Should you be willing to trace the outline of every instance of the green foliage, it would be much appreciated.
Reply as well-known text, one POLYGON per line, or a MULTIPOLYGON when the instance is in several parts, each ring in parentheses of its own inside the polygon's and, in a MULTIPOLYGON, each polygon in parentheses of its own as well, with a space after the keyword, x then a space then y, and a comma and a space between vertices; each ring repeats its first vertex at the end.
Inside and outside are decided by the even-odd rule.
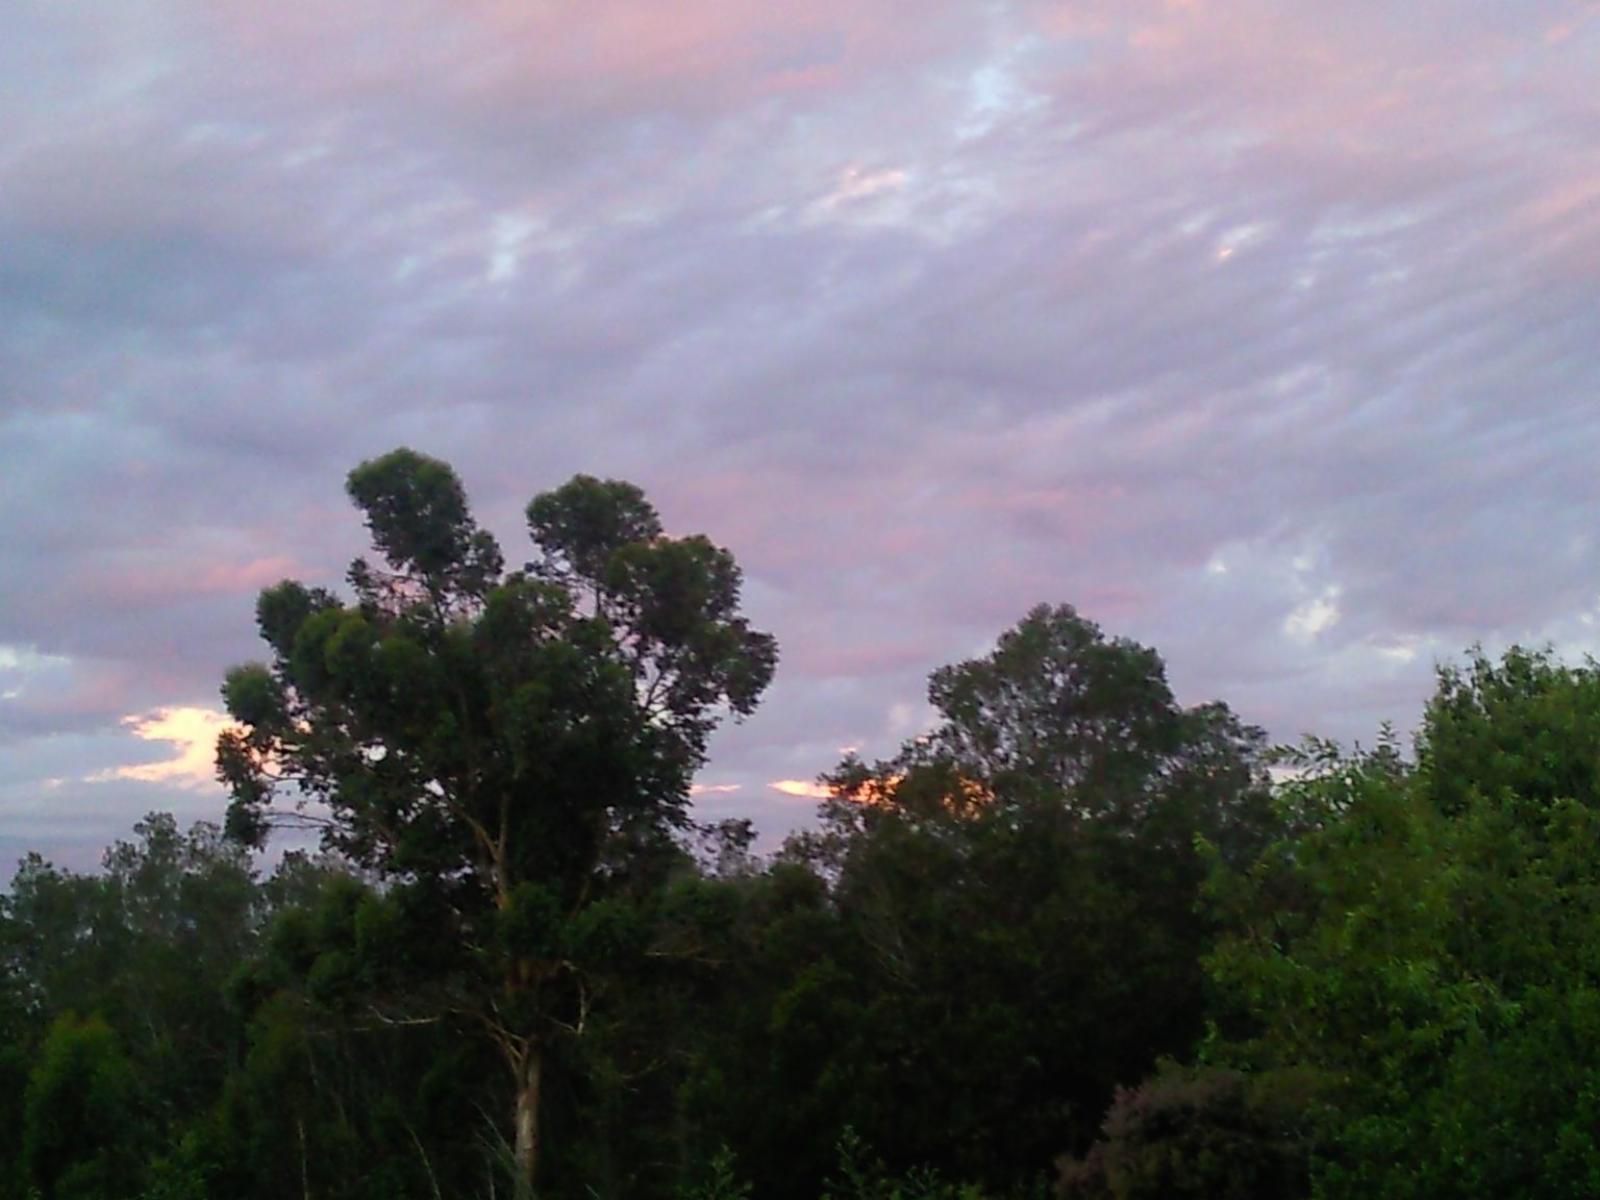
POLYGON ((1304 832, 1266 852, 1247 872, 1220 874, 1214 892, 1233 929, 1210 962, 1231 1012, 1211 1055, 1258 1069, 1295 1068, 1312 1072, 1326 1082, 1325 1147, 1318 1170, 1318 1195, 1328 1197, 1586 1196, 1600 1186, 1600 1102, 1593 1081, 1592 1047, 1600 996, 1600 875, 1592 852, 1600 833, 1600 798, 1588 788, 1593 765, 1588 731, 1600 726, 1600 697, 1592 667, 1560 668, 1547 657, 1513 649, 1498 666, 1477 658, 1468 674, 1445 670, 1419 739, 1420 765, 1409 770, 1391 754, 1327 757, 1284 792, 1304 832))
POLYGON ((81 1019, 66 1013, 51 1025, 29 1077, 25 1094, 22 1155, 25 1172, 44 1200, 106 1200, 131 1195, 134 1175, 139 1165, 142 1136, 136 1081, 129 1063, 109 1026, 99 1018, 81 1019))
POLYGON ((404 448, 364 463, 351 472, 346 483, 349 496, 363 511, 375 545, 393 567, 405 573, 408 579, 422 583, 434 604, 446 604, 468 597, 482 597, 499 577, 504 561, 491 536, 476 527, 459 479, 447 464, 404 448))
POLYGON ((32 1127, 37 1161, 57 1191, 95 1191, 90 1176, 114 1174, 116 1195, 138 1190, 141 1168, 183 1139, 190 1124, 216 1099, 241 1041, 239 1021, 222 998, 229 981, 251 950, 263 903, 246 856, 203 822, 183 834, 170 816, 154 814, 135 825, 134 840, 119 842, 106 853, 101 875, 80 875, 59 870, 33 856, 25 860, 0 904, 0 1015, 6 1022, 6 1049, 0 1053, 0 1108, 7 1162, 23 1163, 25 1130, 32 1127), (35 1122, 50 1111, 51 1128, 72 1114, 130 1105, 99 1140, 74 1141, 72 1150, 50 1141, 44 1126, 30 1126, 22 1107, 29 1096, 37 1100, 35 1122), (47 1165, 64 1155, 80 1155, 68 1169, 47 1165), (117 1100, 118 1080, 133 1081, 133 1091, 117 1100), (92 1057, 103 1069, 97 1074, 84 1065, 92 1057), (67 1012, 88 1015, 65 1025, 67 1012))
POLYGON ((1183 710, 1175 703, 1158 653, 1128 639, 1111 638, 1069 606, 1040 606, 1003 635, 989 656, 941 668, 930 677, 928 696, 942 719, 929 736, 909 743, 891 769, 900 776, 916 773, 944 781, 944 807, 955 801, 948 784, 965 780, 967 801, 988 796, 1014 806, 1039 801, 1068 815, 1187 849, 1197 829, 1231 849, 1236 836, 1251 848, 1266 810, 1261 764, 1262 731, 1241 722, 1220 702, 1183 710))
POLYGON ((915 1167, 897 1177, 890 1175, 881 1160, 874 1155, 853 1128, 846 1126, 838 1141, 836 1175, 820 1200, 984 1200, 985 1193, 975 1185, 954 1183, 945 1179, 938 1171, 924 1167, 915 1167))
POLYGON ((209 1146, 204 1135, 198 1131, 192 1131, 182 1137, 171 1152, 154 1158, 147 1169, 145 1182, 137 1200, 211 1200, 210 1181, 218 1170, 211 1158, 209 1146))
POLYGON ((1521 650, 1442 672, 1411 764, 1388 734, 1373 751, 1347 754, 1322 741, 1279 755, 1285 778, 1268 787, 1261 736, 1219 704, 1180 708, 1154 651, 1104 634, 1069 608, 1035 609, 986 656, 933 674, 937 727, 884 763, 841 763, 819 826, 763 861, 747 822, 691 828, 687 787, 717 718, 749 710, 772 668, 771 642, 742 623, 733 560, 700 538, 669 539, 637 488, 582 477, 529 505, 536 561, 507 574, 447 467, 401 451, 351 476, 385 565, 352 567, 353 600, 290 582, 264 592, 257 613, 273 661, 229 674, 227 702, 246 727, 218 746, 235 835, 252 840, 285 816, 277 799, 323 799, 304 819, 330 822, 322 854, 291 853, 263 880, 237 839, 151 815, 88 876, 26 858, 0 903, 0 1200, 304 1200, 483 1200, 525 1185, 528 1146, 506 1118, 537 1089, 544 1194, 620 1200, 1039 1200, 1059 1160, 1058 1195, 1069 1200, 1528 1197, 1568 1200, 1600 1194, 1600 867, 1600 670, 1521 650))
MULTIPOLYGON (((581 476, 529 503, 526 516, 537 556, 524 570, 505 573, 500 548, 473 518, 460 482, 448 465, 403 448, 356 467, 347 480, 383 564, 357 560, 349 570, 353 602, 289 580, 261 593, 256 616, 273 661, 230 671, 222 694, 241 728, 219 738, 218 769, 232 791, 228 829, 248 845, 313 801, 325 806, 324 845, 377 875, 386 890, 340 912, 330 891, 310 928, 295 922, 278 930, 280 960, 315 1008, 401 1024, 443 1018, 480 1031, 501 1053, 517 1112, 535 1110, 552 1086, 544 1067, 578 1069, 583 1056, 556 1046, 588 1030, 609 980, 637 969, 648 935, 634 910, 674 831, 686 828, 689 785, 721 716, 750 714, 775 669, 776 644, 739 615, 740 573, 731 555, 701 537, 669 538, 642 493, 630 484, 581 476), (296 809, 287 814, 271 806, 284 793, 296 809)), ((516 1151, 524 1190, 534 1169, 537 1123, 520 1120, 516 1151)))
MULTIPOLYGON (((849 1121, 900 1172, 926 1162, 1000 1189, 1040 1178, 1060 1152, 1088 1146, 1117 1084, 1144 1076, 1162 1054, 1188 1054, 1203 1031, 1204 987, 1201 959, 1214 927, 1194 910, 1208 868, 1195 846, 1203 836, 1241 856, 1266 840, 1272 827, 1257 731, 1241 724, 1220 704, 1185 710, 1175 703, 1153 650, 1103 636, 1096 626, 1064 607, 1035 609, 987 657, 934 672, 929 694, 943 717, 932 732, 873 768, 849 759, 833 775, 823 831, 793 844, 789 853, 829 881, 835 922, 830 939, 797 963, 768 1011, 778 1078, 809 1112, 809 1139, 849 1121)), ((757 1146, 739 1144, 743 1161, 761 1163, 757 1146)), ((762 1175, 760 1187, 784 1187, 762 1175)))
POLYGON ((750 1200, 751 1194, 750 1185, 739 1178, 736 1166, 736 1160, 731 1150, 724 1146, 717 1151, 707 1166, 704 1177, 678 1190, 678 1200, 750 1200))
POLYGON ((1311 1133, 1314 1092, 1306 1093, 1303 1080, 1268 1077, 1253 1079, 1239 1072, 1214 1069, 1187 1071, 1170 1068, 1135 1088, 1119 1089, 1104 1126, 1104 1136, 1083 1158, 1062 1160, 1058 1195, 1064 1200, 1162 1200, 1192 1197, 1196 1200, 1289 1200, 1310 1195, 1311 1133))
POLYGON ((1600 805, 1600 669, 1591 659, 1576 667, 1560 663, 1549 650, 1535 651, 1513 646, 1496 662, 1476 649, 1464 667, 1447 667, 1439 672, 1438 687, 1428 705, 1418 744, 1420 774, 1436 808, 1447 814, 1462 812, 1474 797, 1514 797, 1517 804, 1538 808, 1564 799, 1590 806, 1600 805))

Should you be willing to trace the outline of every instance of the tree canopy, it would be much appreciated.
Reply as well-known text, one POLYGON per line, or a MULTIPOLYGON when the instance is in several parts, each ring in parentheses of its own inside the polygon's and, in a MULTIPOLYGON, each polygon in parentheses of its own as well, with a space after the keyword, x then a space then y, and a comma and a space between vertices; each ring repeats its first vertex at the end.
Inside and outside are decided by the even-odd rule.
POLYGON ((1179 704, 1156 650, 1107 633, 1068 605, 1035 607, 982 654, 931 673, 932 726, 878 760, 835 763, 816 822, 765 853, 749 820, 696 824, 689 789, 719 722, 751 713, 774 673, 776 647, 743 616, 736 562, 704 537, 671 537, 637 487, 580 476, 528 504, 529 562, 510 569, 447 465, 403 449, 357 467, 348 483, 375 550, 349 568, 347 593, 292 580, 264 590, 256 611, 268 658, 228 672, 218 770, 232 791, 225 828, 152 813, 85 875, 28 855, 0 900, 0 1200, 480 1200, 532 1194, 623 1200, 1127 1200, 1180 1196, 1259 1200, 1578 1198, 1600 1193, 1595 1037, 1600 1030, 1600 666, 1520 647, 1442 667, 1412 748, 1385 730, 1370 750, 1317 741, 1276 749, 1224 703, 1179 704), (321 831, 319 850, 289 849, 270 870, 249 852, 285 824, 321 831))
POLYGON ((703 537, 669 538, 645 496, 631 484, 582 476, 529 502, 525 518, 536 555, 523 569, 505 572, 499 544, 474 520, 459 480, 447 465, 403 448, 360 465, 349 475, 348 493, 364 514, 380 562, 358 559, 349 570, 353 601, 289 580, 261 593, 256 618, 273 658, 231 670, 223 687, 227 708, 243 728, 219 739, 219 768, 233 793, 229 831, 255 845, 280 811, 271 806, 289 789, 294 811, 322 825, 326 845, 390 881, 389 914, 372 920, 394 944, 425 945, 433 1011, 476 1024, 502 1049, 516 1088, 516 1155, 525 1183, 535 1171, 543 1051, 554 1036, 582 1032, 595 986, 622 938, 618 888, 632 856, 685 824, 690 783, 721 714, 750 714, 773 674, 777 646, 739 613, 740 573, 732 556, 703 537))
POLYGON ((1600 673, 1594 664, 1562 665, 1551 653, 1512 648, 1497 662, 1475 652, 1465 669, 1444 668, 1418 734, 1418 761, 1407 764, 1390 744, 1353 755, 1318 746, 1281 795, 1295 830, 1244 869, 1219 872, 1212 891, 1229 931, 1209 961, 1220 994, 1218 1037, 1207 1053, 1264 1078, 1291 1072, 1312 1083, 1320 1126, 1319 1197, 1586 1196, 1600 1186, 1600 1096, 1594 1084, 1594 1035, 1600 1026, 1600 987, 1594 948, 1600 935, 1600 878, 1594 853, 1600 827, 1593 746, 1600 727, 1600 673))

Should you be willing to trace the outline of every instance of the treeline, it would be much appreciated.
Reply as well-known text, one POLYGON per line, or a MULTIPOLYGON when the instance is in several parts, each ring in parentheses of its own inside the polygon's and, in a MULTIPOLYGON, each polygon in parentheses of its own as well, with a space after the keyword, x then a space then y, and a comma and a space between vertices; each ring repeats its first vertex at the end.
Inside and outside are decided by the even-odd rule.
POLYGON ((758 858, 748 823, 693 824, 686 792, 717 714, 751 711, 777 660, 774 645, 739 617, 737 568, 704 538, 668 539, 636 488, 581 478, 528 506, 537 560, 509 574, 445 465, 400 451, 356 469, 350 484, 387 565, 352 567, 353 602, 290 582, 264 592, 257 613, 273 659, 230 673, 224 695, 243 732, 223 737, 218 762, 234 798, 225 829, 151 816, 89 876, 25 860, 0 911, 0 1199, 127 1200, 521 1197, 805 1200, 1591 1196, 1600 1192, 1600 669, 1521 650, 1443 670, 1414 748, 1273 750, 1223 704, 1180 707, 1154 650, 1109 636, 1068 607, 1035 609, 984 657, 933 673, 934 728, 885 762, 838 764, 817 826, 758 858), (325 848, 258 875, 249 848, 286 819, 321 826, 325 848))

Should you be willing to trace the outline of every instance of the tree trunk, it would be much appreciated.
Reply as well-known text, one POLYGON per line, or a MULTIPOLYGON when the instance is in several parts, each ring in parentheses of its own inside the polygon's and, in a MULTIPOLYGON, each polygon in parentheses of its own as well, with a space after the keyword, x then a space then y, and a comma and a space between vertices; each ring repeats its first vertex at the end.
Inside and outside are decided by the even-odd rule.
POLYGON ((542 1046, 532 1040, 514 1065, 516 1089, 514 1158, 517 1178, 515 1193, 517 1200, 532 1200, 539 1155, 539 1117, 542 1055, 542 1046))

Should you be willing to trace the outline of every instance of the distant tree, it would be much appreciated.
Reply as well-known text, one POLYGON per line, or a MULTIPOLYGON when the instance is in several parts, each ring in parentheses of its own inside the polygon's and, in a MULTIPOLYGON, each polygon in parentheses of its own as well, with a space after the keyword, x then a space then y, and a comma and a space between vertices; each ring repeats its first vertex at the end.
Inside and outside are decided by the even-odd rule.
POLYGON ((991 655, 940 668, 930 678, 927 697, 941 718, 929 734, 907 743, 896 760, 865 776, 847 767, 833 778, 848 799, 858 779, 887 797, 938 796, 942 805, 983 799, 1017 811, 1035 802, 1063 818, 1190 850, 1197 832, 1224 846, 1246 849, 1258 843, 1267 809, 1260 729, 1244 723, 1219 701, 1185 709, 1177 704, 1166 679, 1164 664, 1156 651, 1125 638, 1112 638, 1070 606, 1038 606, 1002 636, 991 655))
POLYGON ((1515 1195, 1566 1200, 1595 1195, 1600 1183, 1600 1103, 1594 1047, 1600 1032, 1600 873, 1593 850, 1600 839, 1600 793, 1595 789, 1595 733, 1600 730, 1600 680, 1592 663, 1566 667, 1549 654, 1513 649, 1497 662, 1476 654, 1466 669, 1445 668, 1425 716, 1414 767, 1390 752, 1339 754, 1321 746, 1281 790, 1296 832, 1237 869, 1220 871, 1211 893, 1228 928, 1208 963, 1224 1020, 1209 1057, 1258 1073, 1292 1071, 1320 1080, 1325 1119, 1316 1170, 1317 1196, 1387 1200, 1515 1195))
MULTIPOLYGON (((1064 1148, 1083 1149, 1095 1135, 1116 1086, 1140 1080, 1162 1055, 1185 1055, 1204 1030, 1203 958, 1216 929, 1196 908, 1208 867, 1197 846, 1201 838, 1243 857, 1271 836, 1262 736, 1219 703, 1184 709, 1175 701, 1155 651, 1105 634, 1068 606, 1036 608, 986 656, 934 671, 928 693, 939 717, 932 731, 875 766, 849 759, 833 773, 821 831, 796 841, 789 852, 828 880, 839 927, 826 958, 793 964, 789 987, 774 1000, 769 1026, 794 1104, 788 1120, 812 1109, 813 1138, 851 1123, 895 1171, 925 1164, 1001 1188, 1040 1177, 1064 1148)), ((760 1171, 760 1149, 735 1143, 742 1162, 760 1171)))
POLYGON ((1256 1080, 1240 1072, 1217 1069, 1183 1070, 1170 1067, 1135 1088, 1119 1088, 1104 1126, 1103 1137, 1081 1158, 1061 1161, 1058 1193, 1062 1200, 1293 1200, 1310 1195, 1311 1135, 1310 1103, 1293 1078, 1256 1080))
POLYGON ((20 1081, 39 1066, 52 1038, 73 1040, 77 1026, 56 1027, 67 1012, 104 1025, 106 1042, 138 1081, 138 1108, 148 1152, 179 1142, 212 1106, 243 1041, 242 1021, 222 1000, 223 985, 251 954, 259 916, 258 895, 248 856, 204 821, 183 833, 170 815, 156 813, 135 824, 133 839, 120 841, 105 853, 101 874, 79 874, 54 867, 34 854, 22 860, 8 895, 0 896, 0 1019, 5 1025, 0 1077, 14 1081, 0 1096, 0 1148, 22 1130, 20 1081))
POLYGON ((43 1200, 111 1200, 134 1195, 146 1132, 134 1074, 110 1027, 100 1018, 81 1019, 66 1013, 54 1022, 27 1083, 23 1132, 23 1157, 29 1178, 43 1200))
POLYGON ((1590 659, 1577 666, 1560 662, 1551 651, 1512 647, 1497 661, 1476 648, 1463 666, 1448 665, 1440 670, 1435 693, 1428 702, 1418 745, 1423 780, 1436 807, 1447 814, 1467 807, 1471 792, 1486 797, 1503 791, 1534 807, 1569 799, 1600 809, 1600 666, 1590 659))
MULTIPOLYGON (((262 911, 252 865, 242 847, 224 839, 218 825, 198 821, 185 833, 170 814, 152 813, 134 826, 134 840, 119 840, 103 856, 104 873, 98 880, 122 945, 121 962, 101 983, 102 998, 95 1008, 112 1021, 141 1077, 148 1081, 147 1099, 168 1131, 176 1132, 186 1119, 204 1111, 214 1099, 230 1066, 242 1048, 242 1026, 237 1014, 219 1002, 226 983, 252 952, 262 911)), ((88 1004, 87 996, 64 1003, 88 1004)))
POLYGON ((372 936, 391 919, 384 899, 372 886, 331 863, 292 859, 266 889, 282 899, 265 931, 260 952, 227 984, 227 1003, 247 1019, 248 1048, 230 1074, 214 1121, 209 1195, 318 1196, 331 1200, 418 1200, 482 1194, 483 1136, 479 1115, 497 1090, 484 1085, 498 1068, 491 1047, 444 1022, 398 1020, 392 1015, 402 1002, 393 989, 407 967, 386 957, 407 948, 372 936))
POLYGON ((655 511, 633 485, 581 476, 529 503, 526 519, 538 555, 524 570, 505 572, 500 547, 472 518, 462 486, 448 464, 400 449, 352 470, 347 491, 364 514, 382 565, 358 559, 349 570, 354 602, 290 581, 262 592, 256 614, 273 661, 231 670, 223 687, 227 708, 243 728, 218 740, 219 771, 233 792, 228 828, 252 844, 284 813, 271 803, 284 789, 317 807, 299 811, 322 824, 327 844, 389 881, 387 897, 368 916, 363 944, 376 955, 412 965, 427 987, 373 1004, 374 1019, 415 1020, 425 1011, 471 1024, 495 1044, 506 1066, 514 1095, 513 1139, 520 1189, 531 1189, 538 1161, 541 1077, 552 1041, 584 1031, 600 978, 638 937, 619 892, 633 862, 684 822, 690 782, 721 715, 750 713, 774 672, 776 644, 739 615, 740 573, 731 555, 702 537, 667 538, 655 511))
POLYGON ((104 1009, 111 1001, 111 988, 126 960, 126 947, 114 905, 102 879, 59 869, 34 852, 22 858, 7 893, 0 896, 0 965, 10 1046, 32 1052, 53 1020, 69 1009, 85 1013, 104 1009))

